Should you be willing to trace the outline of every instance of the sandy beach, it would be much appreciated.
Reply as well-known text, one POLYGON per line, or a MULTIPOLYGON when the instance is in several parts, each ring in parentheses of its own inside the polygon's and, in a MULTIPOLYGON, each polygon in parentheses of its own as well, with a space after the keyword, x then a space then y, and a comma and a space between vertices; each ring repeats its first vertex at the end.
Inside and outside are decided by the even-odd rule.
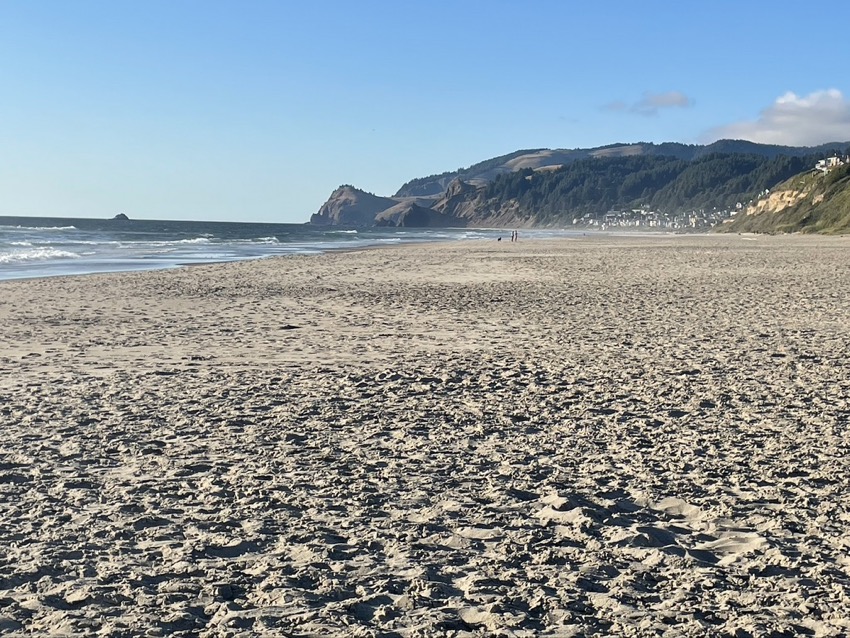
POLYGON ((705 236, 597 237, 558 241, 460 242, 200 266, 175 270, 0 282, 0 424, 0 633, 63 636, 794 636, 841 636, 850 631, 850 238, 705 236))

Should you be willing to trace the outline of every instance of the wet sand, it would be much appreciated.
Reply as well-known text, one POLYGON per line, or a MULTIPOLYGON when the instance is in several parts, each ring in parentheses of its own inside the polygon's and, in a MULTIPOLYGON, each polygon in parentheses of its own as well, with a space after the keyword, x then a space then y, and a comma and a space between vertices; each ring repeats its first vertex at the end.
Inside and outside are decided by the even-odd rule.
POLYGON ((0 282, 0 424, 0 632, 43 635, 300 636, 840 636, 850 631, 850 237, 657 237, 458 243, 210 265, 167 271, 0 282))

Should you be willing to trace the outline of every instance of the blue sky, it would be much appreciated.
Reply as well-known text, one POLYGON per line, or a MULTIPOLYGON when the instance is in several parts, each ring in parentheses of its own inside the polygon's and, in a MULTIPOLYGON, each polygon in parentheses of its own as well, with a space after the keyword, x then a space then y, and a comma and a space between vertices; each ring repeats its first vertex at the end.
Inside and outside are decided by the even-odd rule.
POLYGON ((850 3, 617 1, 599 2, 476 0, 413 2, 147 0, 143 2, 4 0, 0 3, 0 214, 106 217, 121 211, 138 218, 305 222, 339 184, 346 183, 387 196, 409 179, 450 170, 521 148, 571 148, 640 141, 706 142, 724 136, 798 145, 850 139, 850 75, 846 68, 850 3))

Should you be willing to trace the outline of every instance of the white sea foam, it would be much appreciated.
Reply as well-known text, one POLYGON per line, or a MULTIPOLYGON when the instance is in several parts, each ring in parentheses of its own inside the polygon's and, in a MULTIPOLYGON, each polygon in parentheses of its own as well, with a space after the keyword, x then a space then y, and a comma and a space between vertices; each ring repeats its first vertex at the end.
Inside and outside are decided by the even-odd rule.
POLYGON ((0 253, 0 264, 6 264, 39 261, 44 261, 54 259, 75 259, 81 257, 77 253, 45 247, 37 247, 30 250, 17 250, 7 253, 0 253))
POLYGON ((206 237, 195 237, 197 238, 174 240, 139 242, 124 242, 121 244, 127 246, 140 245, 163 247, 185 245, 195 245, 210 244, 211 242, 210 238, 206 237))
POLYGON ((37 231, 65 230, 78 230, 74 225, 68 226, 46 227, 37 227, 17 225, 12 226, 8 225, 0 225, 0 229, 30 230, 37 231))
POLYGON ((208 244, 213 236, 211 235, 208 235, 200 237, 189 239, 177 240, 173 242, 162 242, 164 243, 187 244, 208 244))
MULTIPOLYGON (((76 245, 83 245, 106 246, 112 245, 113 246, 120 246, 122 242, 114 240, 67 240, 63 239, 55 243, 73 244, 76 245)), ((47 241, 43 243, 49 244, 54 242, 47 241)))

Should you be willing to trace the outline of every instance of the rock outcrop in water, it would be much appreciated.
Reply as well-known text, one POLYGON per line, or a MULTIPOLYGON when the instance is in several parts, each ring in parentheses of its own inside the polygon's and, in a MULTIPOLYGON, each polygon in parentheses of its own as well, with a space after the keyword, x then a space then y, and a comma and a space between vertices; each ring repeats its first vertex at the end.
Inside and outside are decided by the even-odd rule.
POLYGON ((113 220, 124 221, 129 221, 129 217, 125 214, 123 213, 119 213, 112 218, 113 220))

